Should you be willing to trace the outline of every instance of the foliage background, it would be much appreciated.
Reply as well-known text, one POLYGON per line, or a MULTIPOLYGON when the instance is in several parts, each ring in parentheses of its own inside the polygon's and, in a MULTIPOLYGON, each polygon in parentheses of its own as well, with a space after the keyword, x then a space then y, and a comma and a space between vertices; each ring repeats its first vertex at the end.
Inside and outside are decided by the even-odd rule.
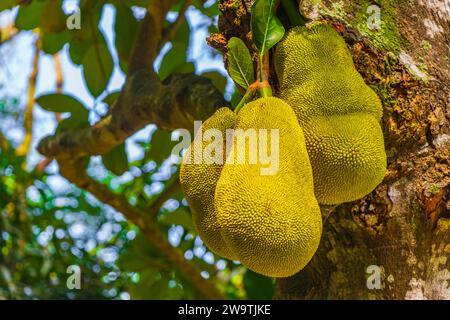
MULTIPOLYGON (((59 175, 57 162, 48 162, 34 150, 39 140, 55 131, 76 130, 94 123, 107 114, 124 81, 134 35, 144 15, 147 1, 134 0, 126 1, 63 1, 43 0, 23 1, 19 8, 16 1, 3 0, 0 6, 0 200, 0 299, 78 299, 82 298, 111 299, 191 299, 204 297, 189 280, 129 222, 119 212, 97 200, 94 196, 76 187, 59 175), (78 264, 82 271, 82 290, 67 289, 67 267, 78 264), (65 23, 67 18, 77 7, 81 7, 82 30, 67 30, 65 23)), ((170 134, 150 124, 107 155, 90 158, 87 170, 90 176, 116 194, 124 195, 130 204, 148 211, 151 204, 160 202, 155 222, 174 248, 182 251, 184 258, 198 270, 204 280, 215 284, 223 296, 231 299, 254 298, 271 298, 274 290, 272 280, 248 271, 238 263, 224 260, 208 251, 193 229, 189 209, 177 182, 177 167, 170 155, 172 144, 170 134)), ((218 10, 217 1, 175 1, 166 17, 166 28, 177 24, 175 33, 161 47, 154 66, 161 81, 173 73, 194 72, 210 78, 227 100, 234 102, 237 94, 223 67, 222 56, 208 47, 205 40, 208 33, 216 29, 218 10)))

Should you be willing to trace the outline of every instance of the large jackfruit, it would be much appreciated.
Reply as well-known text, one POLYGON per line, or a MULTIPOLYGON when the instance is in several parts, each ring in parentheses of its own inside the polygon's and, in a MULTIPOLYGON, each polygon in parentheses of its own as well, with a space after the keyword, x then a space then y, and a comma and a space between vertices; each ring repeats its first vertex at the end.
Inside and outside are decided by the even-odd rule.
POLYGON ((379 124, 382 114, 382 107, 379 99, 373 90, 365 84, 364 80, 354 67, 352 59, 344 41, 334 29, 324 24, 315 24, 310 27, 297 27, 290 30, 276 48, 275 57, 275 66, 280 86, 280 97, 288 103, 294 110, 305 135, 307 148, 313 170, 315 194, 320 204, 337 204, 358 199, 369 193, 382 181, 386 168, 386 157, 382 132, 379 124))
MULTIPOLYGON (((310 260, 318 247, 320 241, 322 226, 321 214, 317 201, 314 196, 312 172, 305 145, 303 133, 290 106, 278 98, 262 98, 248 104, 239 112, 235 127, 235 136, 238 129, 245 131, 255 129, 259 138, 259 147, 265 143, 269 153, 278 151, 278 170, 272 171, 270 175, 261 175, 262 170, 266 165, 259 163, 249 165, 249 159, 243 164, 239 164, 239 143, 237 139, 233 139, 232 151, 228 155, 227 161, 222 170, 215 192, 215 205, 217 212, 217 220, 220 226, 223 238, 231 250, 245 266, 256 272, 267 276, 278 277, 290 276, 301 270, 310 260), (276 139, 270 133, 272 129, 278 129, 279 134, 278 149, 274 150, 271 139, 276 139), (259 134, 267 129, 267 135, 259 134)), ((245 154, 253 153, 248 142, 245 146, 245 154)))
MULTIPOLYGON (((226 129, 233 128, 236 115, 229 108, 220 108, 215 114, 205 121, 200 129, 202 134, 197 134, 193 142, 186 152, 180 170, 180 182, 184 192, 187 201, 192 211, 193 222, 199 235, 209 249, 219 255, 228 259, 237 260, 237 256, 232 253, 224 241, 216 219, 217 215, 214 205, 214 195, 216 186, 222 170, 223 164, 215 163, 209 159, 198 159, 199 155, 205 155, 210 154, 204 152, 211 142, 203 142, 203 135, 210 129, 215 129, 221 132, 225 141, 226 137, 226 129), (196 146, 200 146, 199 153, 195 152, 196 146)), ((225 142, 222 146, 226 146, 225 142)))

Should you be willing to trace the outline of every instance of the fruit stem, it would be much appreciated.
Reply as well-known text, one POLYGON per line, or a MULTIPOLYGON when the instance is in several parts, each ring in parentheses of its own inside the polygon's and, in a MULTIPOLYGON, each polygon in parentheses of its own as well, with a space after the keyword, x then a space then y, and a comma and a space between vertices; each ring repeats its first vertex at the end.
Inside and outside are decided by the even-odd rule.
POLYGON ((264 56, 265 55, 261 54, 259 56, 259 81, 262 82, 264 81, 264 65, 263 60, 264 56))
POLYGON ((260 82, 261 81, 256 81, 249 86, 245 94, 239 103, 234 110, 236 114, 238 113, 243 106, 253 100, 253 98, 256 92, 258 92, 261 97, 271 97, 272 95, 272 90, 270 85, 268 81, 264 80, 266 81, 260 82))
POLYGON ((252 98, 255 92, 255 90, 253 86, 251 84, 243 97, 239 103, 234 110, 236 114, 237 114, 244 105, 251 101, 252 98))
POLYGON ((265 98, 266 97, 271 97, 272 95, 272 91, 270 85, 266 82, 262 82, 264 83, 260 83, 259 92, 261 96, 261 97, 265 98))

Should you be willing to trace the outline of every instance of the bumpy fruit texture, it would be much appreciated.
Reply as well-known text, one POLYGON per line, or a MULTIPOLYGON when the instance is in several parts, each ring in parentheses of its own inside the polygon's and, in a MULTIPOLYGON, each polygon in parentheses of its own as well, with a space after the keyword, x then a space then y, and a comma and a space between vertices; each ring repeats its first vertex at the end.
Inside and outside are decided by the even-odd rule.
POLYGON ((280 87, 280 97, 292 106, 305 133, 306 144, 313 170, 315 194, 320 204, 337 204, 358 199, 369 193, 382 181, 386 168, 386 157, 382 132, 379 122, 383 113, 380 100, 370 87, 366 85, 363 79, 354 67, 352 59, 344 41, 334 29, 324 24, 316 24, 309 27, 298 27, 291 29, 277 47, 275 55, 275 65, 280 87))
MULTIPOLYGON (((322 229, 321 213, 317 201, 314 196, 312 172, 302 131, 291 107, 278 98, 263 98, 247 104, 237 115, 224 108, 219 110, 203 124, 202 132, 212 128, 220 130, 225 138, 225 129, 236 129, 231 141, 228 155, 224 150, 227 159, 224 165, 196 164, 182 164, 180 179, 187 200, 192 210, 193 219, 200 236, 211 250, 224 257, 240 261, 251 270, 272 277, 288 277, 299 271, 309 262, 319 245, 322 229), (278 165, 267 176, 260 173, 270 165, 259 160, 255 163, 250 162, 250 152, 261 152, 261 145, 267 146, 267 155, 278 154, 278 165), (250 143, 240 144, 236 132, 239 128, 244 131, 248 129, 253 130, 258 138, 258 150, 250 149, 250 143), (278 129, 278 148, 271 139, 276 139, 272 129, 278 129), (244 164, 239 162, 244 151, 244 164), (265 128, 267 134, 260 134, 265 128), (245 150, 237 146, 242 145, 245 150)), ((198 134, 185 156, 195 157, 194 144, 201 138, 198 134)), ((201 145, 203 150, 207 148, 208 142, 201 145)))
MULTIPOLYGON (((237 164, 237 152, 231 153, 227 157, 234 157, 233 164, 227 163, 224 167, 217 185, 215 195, 215 204, 218 214, 217 218, 225 241, 241 262, 250 269, 263 275, 275 277, 285 277, 290 276, 301 270, 310 260, 317 249, 320 241, 322 226, 321 213, 313 191, 312 172, 305 145, 303 133, 290 106, 278 98, 263 98, 247 104, 239 113, 235 129, 254 129, 259 133, 261 129, 279 129, 279 169, 274 175, 261 175, 262 164, 237 164)), ((269 141, 274 136, 267 134, 269 141)), ((267 141, 267 146, 271 147, 271 142, 267 141)), ((246 148, 247 155, 249 151, 247 143, 246 148)))
POLYGON ((180 182, 184 192, 187 201, 192 211, 193 222, 199 235, 209 249, 220 256, 233 260, 237 260, 237 256, 233 254, 225 243, 222 236, 217 221, 217 214, 214 205, 214 195, 216 186, 222 170, 223 164, 208 163, 205 159, 198 159, 198 154, 208 154, 203 152, 211 142, 203 142, 203 134, 210 129, 216 129, 220 131, 224 139, 226 138, 226 129, 233 128, 236 116, 229 108, 220 108, 208 120, 204 122, 201 128, 202 134, 197 134, 193 142, 186 152, 180 170, 180 182), (195 153, 195 146, 199 145, 201 153, 195 153), (187 163, 187 157, 190 157, 190 163, 187 163))

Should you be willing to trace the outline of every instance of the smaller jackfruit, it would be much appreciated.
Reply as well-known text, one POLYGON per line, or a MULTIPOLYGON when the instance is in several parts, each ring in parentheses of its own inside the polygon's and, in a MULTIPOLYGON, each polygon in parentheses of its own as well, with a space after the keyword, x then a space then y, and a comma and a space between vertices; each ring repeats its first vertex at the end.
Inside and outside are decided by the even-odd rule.
POLYGON ((325 204, 336 204, 345 201, 351 201, 359 199, 369 193, 380 183, 383 178, 386 167, 386 158, 383 139, 378 121, 372 115, 357 113, 325 117, 316 117, 309 122, 304 123, 305 132, 309 134, 307 138, 308 153, 312 164, 316 197, 325 204))
POLYGON ((219 130, 222 134, 224 139, 226 139, 226 129, 234 127, 235 115, 229 108, 219 108, 209 119, 205 121, 200 129, 202 134, 197 134, 192 144, 187 150, 180 169, 180 182, 187 201, 191 209, 194 225, 199 235, 209 249, 215 253, 228 259, 236 260, 237 256, 233 254, 224 241, 216 219, 217 215, 214 205, 214 196, 216 185, 222 170, 223 164, 205 161, 206 159, 196 158, 200 155, 208 155, 204 152, 210 143, 203 140, 203 135, 207 130, 212 129, 219 130))
POLYGON ((322 24, 315 24, 309 27, 297 27, 290 30, 276 48, 275 57, 275 67, 280 85, 280 97, 292 106, 305 133, 307 149, 313 169, 315 192, 318 202, 324 204, 337 204, 358 199, 369 193, 382 181, 386 168, 386 159, 383 136, 379 122, 383 113, 380 100, 370 87, 366 85, 363 79, 354 67, 351 55, 342 37, 332 27, 322 24))
MULTIPOLYGON (((317 201, 314 196, 312 171, 305 145, 304 136, 294 113, 289 105, 277 98, 262 98, 247 104, 239 113, 233 130, 255 130, 260 140, 259 147, 264 144, 268 147, 268 154, 276 152, 272 145, 273 134, 262 135, 261 132, 269 132, 273 129, 278 129, 278 170, 270 175, 261 175, 261 169, 265 166, 261 163, 251 164, 247 161, 240 165, 238 141, 234 138, 232 147, 217 184, 214 201, 217 214, 217 220, 225 243, 244 265, 255 272, 272 277, 288 277, 298 272, 310 261, 320 242, 322 226, 321 214, 317 201)), ((250 148, 250 143, 245 143, 245 155, 257 151, 250 148)))

